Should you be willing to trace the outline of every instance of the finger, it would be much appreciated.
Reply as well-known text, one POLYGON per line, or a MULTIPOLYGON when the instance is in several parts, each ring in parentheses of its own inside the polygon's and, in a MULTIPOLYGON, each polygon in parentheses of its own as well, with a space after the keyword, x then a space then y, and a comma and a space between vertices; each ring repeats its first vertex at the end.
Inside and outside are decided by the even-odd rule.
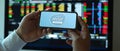
POLYGON ((39 31, 38 35, 39 33, 40 38, 41 37, 45 35, 46 34, 46 30, 44 29, 39 29, 38 33, 39 31))
POLYGON ((35 15, 36 19, 39 19, 40 15, 40 11, 39 10, 35 12, 35 15))
POLYGON ((45 29, 43 29, 42 32, 43 36, 45 34, 47 34, 47 30, 45 29))
POLYGON ((34 15, 35 12, 32 12, 30 13, 26 15, 25 15, 23 19, 30 19, 35 16, 34 15))
POLYGON ((68 33, 71 38, 74 39, 78 38, 79 36, 75 31, 69 30, 68 29, 68 33))
POLYGON ((70 38, 69 34, 67 32, 66 34, 65 32, 64 37, 69 38, 70 38))
POLYGON ((39 18, 40 12, 41 11, 35 11, 37 12, 32 12, 26 15, 27 16, 24 16, 29 18, 30 17, 34 19, 35 19, 39 18))
POLYGON ((79 23, 80 24, 82 28, 81 27, 81 31, 88 32, 88 29, 86 24, 79 15, 78 19, 79 23))
POLYGON ((36 11, 37 16, 41 15, 40 14, 40 11, 36 11))
POLYGON ((40 16, 40 11, 39 10, 35 12, 35 14, 34 19, 36 20, 34 20, 36 25, 37 25, 38 29, 39 27, 39 22, 40 18, 39 20, 40 16))
POLYGON ((38 36, 41 36, 42 32, 43 29, 38 28, 37 32, 38 36))
POLYGON ((66 42, 67 44, 72 46, 72 40, 66 40, 66 42))
POLYGON ((80 36, 80 31, 79 30, 75 30, 76 34, 80 36))
POLYGON ((86 24, 79 15, 78 18, 78 19, 80 26, 81 24, 82 30, 86 30, 87 29, 87 25, 86 24))
POLYGON ((39 9, 37 12, 36 10, 36 14, 39 14, 40 13, 39 9))
POLYGON ((52 31, 52 29, 48 28, 47 29, 47 33, 51 33, 52 31))

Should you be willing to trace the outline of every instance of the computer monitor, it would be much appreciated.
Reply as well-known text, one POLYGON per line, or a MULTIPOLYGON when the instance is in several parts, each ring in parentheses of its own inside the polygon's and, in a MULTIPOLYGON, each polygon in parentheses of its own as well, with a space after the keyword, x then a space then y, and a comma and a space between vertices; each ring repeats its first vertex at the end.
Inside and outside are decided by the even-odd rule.
MULTIPOLYGON (((110 50, 112 51, 112 27, 113 23, 112 25, 113 19, 112 21, 113 16, 112 11, 113 13, 113 1, 111 0, 6 0, 5 5, 6 5, 5 16, 5 37, 7 36, 17 28, 21 20, 25 15, 38 10, 43 11, 46 9, 52 8, 51 12, 52 11, 56 11, 71 12, 77 12, 79 16, 83 17, 82 18, 88 26, 90 32, 91 40, 91 51, 106 51, 110 50)), ((67 50, 72 51, 72 47, 66 44, 66 42, 65 42, 67 38, 63 36, 66 31, 66 30, 55 30, 54 29, 53 34, 49 34, 42 37, 40 37, 40 39, 34 42, 29 43, 23 48, 25 49, 29 49, 46 50, 67 50)))

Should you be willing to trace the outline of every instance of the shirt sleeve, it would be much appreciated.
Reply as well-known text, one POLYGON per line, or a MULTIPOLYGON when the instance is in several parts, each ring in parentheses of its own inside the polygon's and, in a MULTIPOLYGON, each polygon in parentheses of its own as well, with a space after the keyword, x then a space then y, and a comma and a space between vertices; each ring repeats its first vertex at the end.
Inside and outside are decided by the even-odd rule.
POLYGON ((3 46, 2 45, 0 41, 0 51, 5 51, 3 46))
POLYGON ((13 32, 5 38, 2 42, 1 46, 3 47, 4 51, 18 51, 23 48, 26 43, 27 42, 25 42, 19 37, 15 31, 13 32))

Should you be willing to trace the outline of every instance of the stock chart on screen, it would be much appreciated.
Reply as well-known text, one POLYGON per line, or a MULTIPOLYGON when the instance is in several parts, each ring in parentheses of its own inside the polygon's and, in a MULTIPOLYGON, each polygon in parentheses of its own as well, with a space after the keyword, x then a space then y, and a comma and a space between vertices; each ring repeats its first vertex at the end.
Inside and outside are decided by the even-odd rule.
MULTIPOLYGON (((9 2, 8 1, 7 12, 7 17, 6 15, 8 22, 8 29, 7 33, 9 34, 18 27, 19 24, 21 20, 25 15, 30 13, 33 12, 38 11, 36 10, 43 11, 49 9, 51 9, 51 11, 55 11, 70 12, 77 12, 78 15, 81 16, 84 21, 87 25, 89 29, 91 38, 91 49, 98 50, 96 49, 100 50, 98 49, 106 50, 108 47, 108 33, 109 35, 108 27, 109 29, 108 25, 109 21, 108 23, 109 18, 108 13, 109 15, 108 10, 109 6, 107 5, 109 4, 108 1, 110 0, 8 0, 9 2)), ((40 49, 45 49, 45 48, 49 49, 52 48, 50 49, 59 48, 71 48, 70 46, 65 43, 65 41, 67 38, 63 36, 66 31, 67 30, 58 30, 60 31, 55 30, 54 32, 46 35, 42 37, 40 37, 40 39, 34 42, 30 43, 28 43, 25 47, 25 48, 40 49)))

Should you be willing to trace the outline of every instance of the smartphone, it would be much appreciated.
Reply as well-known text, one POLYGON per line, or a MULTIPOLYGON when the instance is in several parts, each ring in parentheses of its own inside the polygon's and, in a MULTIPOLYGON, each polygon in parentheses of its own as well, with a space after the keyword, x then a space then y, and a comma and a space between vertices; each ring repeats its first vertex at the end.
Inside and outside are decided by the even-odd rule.
POLYGON ((39 26, 43 28, 54 28, 67 29, 76 29, 77 27, 77 13, 73 12, 54 12, 46 11, 42 11, 40 14, 40 19, 39 26))

